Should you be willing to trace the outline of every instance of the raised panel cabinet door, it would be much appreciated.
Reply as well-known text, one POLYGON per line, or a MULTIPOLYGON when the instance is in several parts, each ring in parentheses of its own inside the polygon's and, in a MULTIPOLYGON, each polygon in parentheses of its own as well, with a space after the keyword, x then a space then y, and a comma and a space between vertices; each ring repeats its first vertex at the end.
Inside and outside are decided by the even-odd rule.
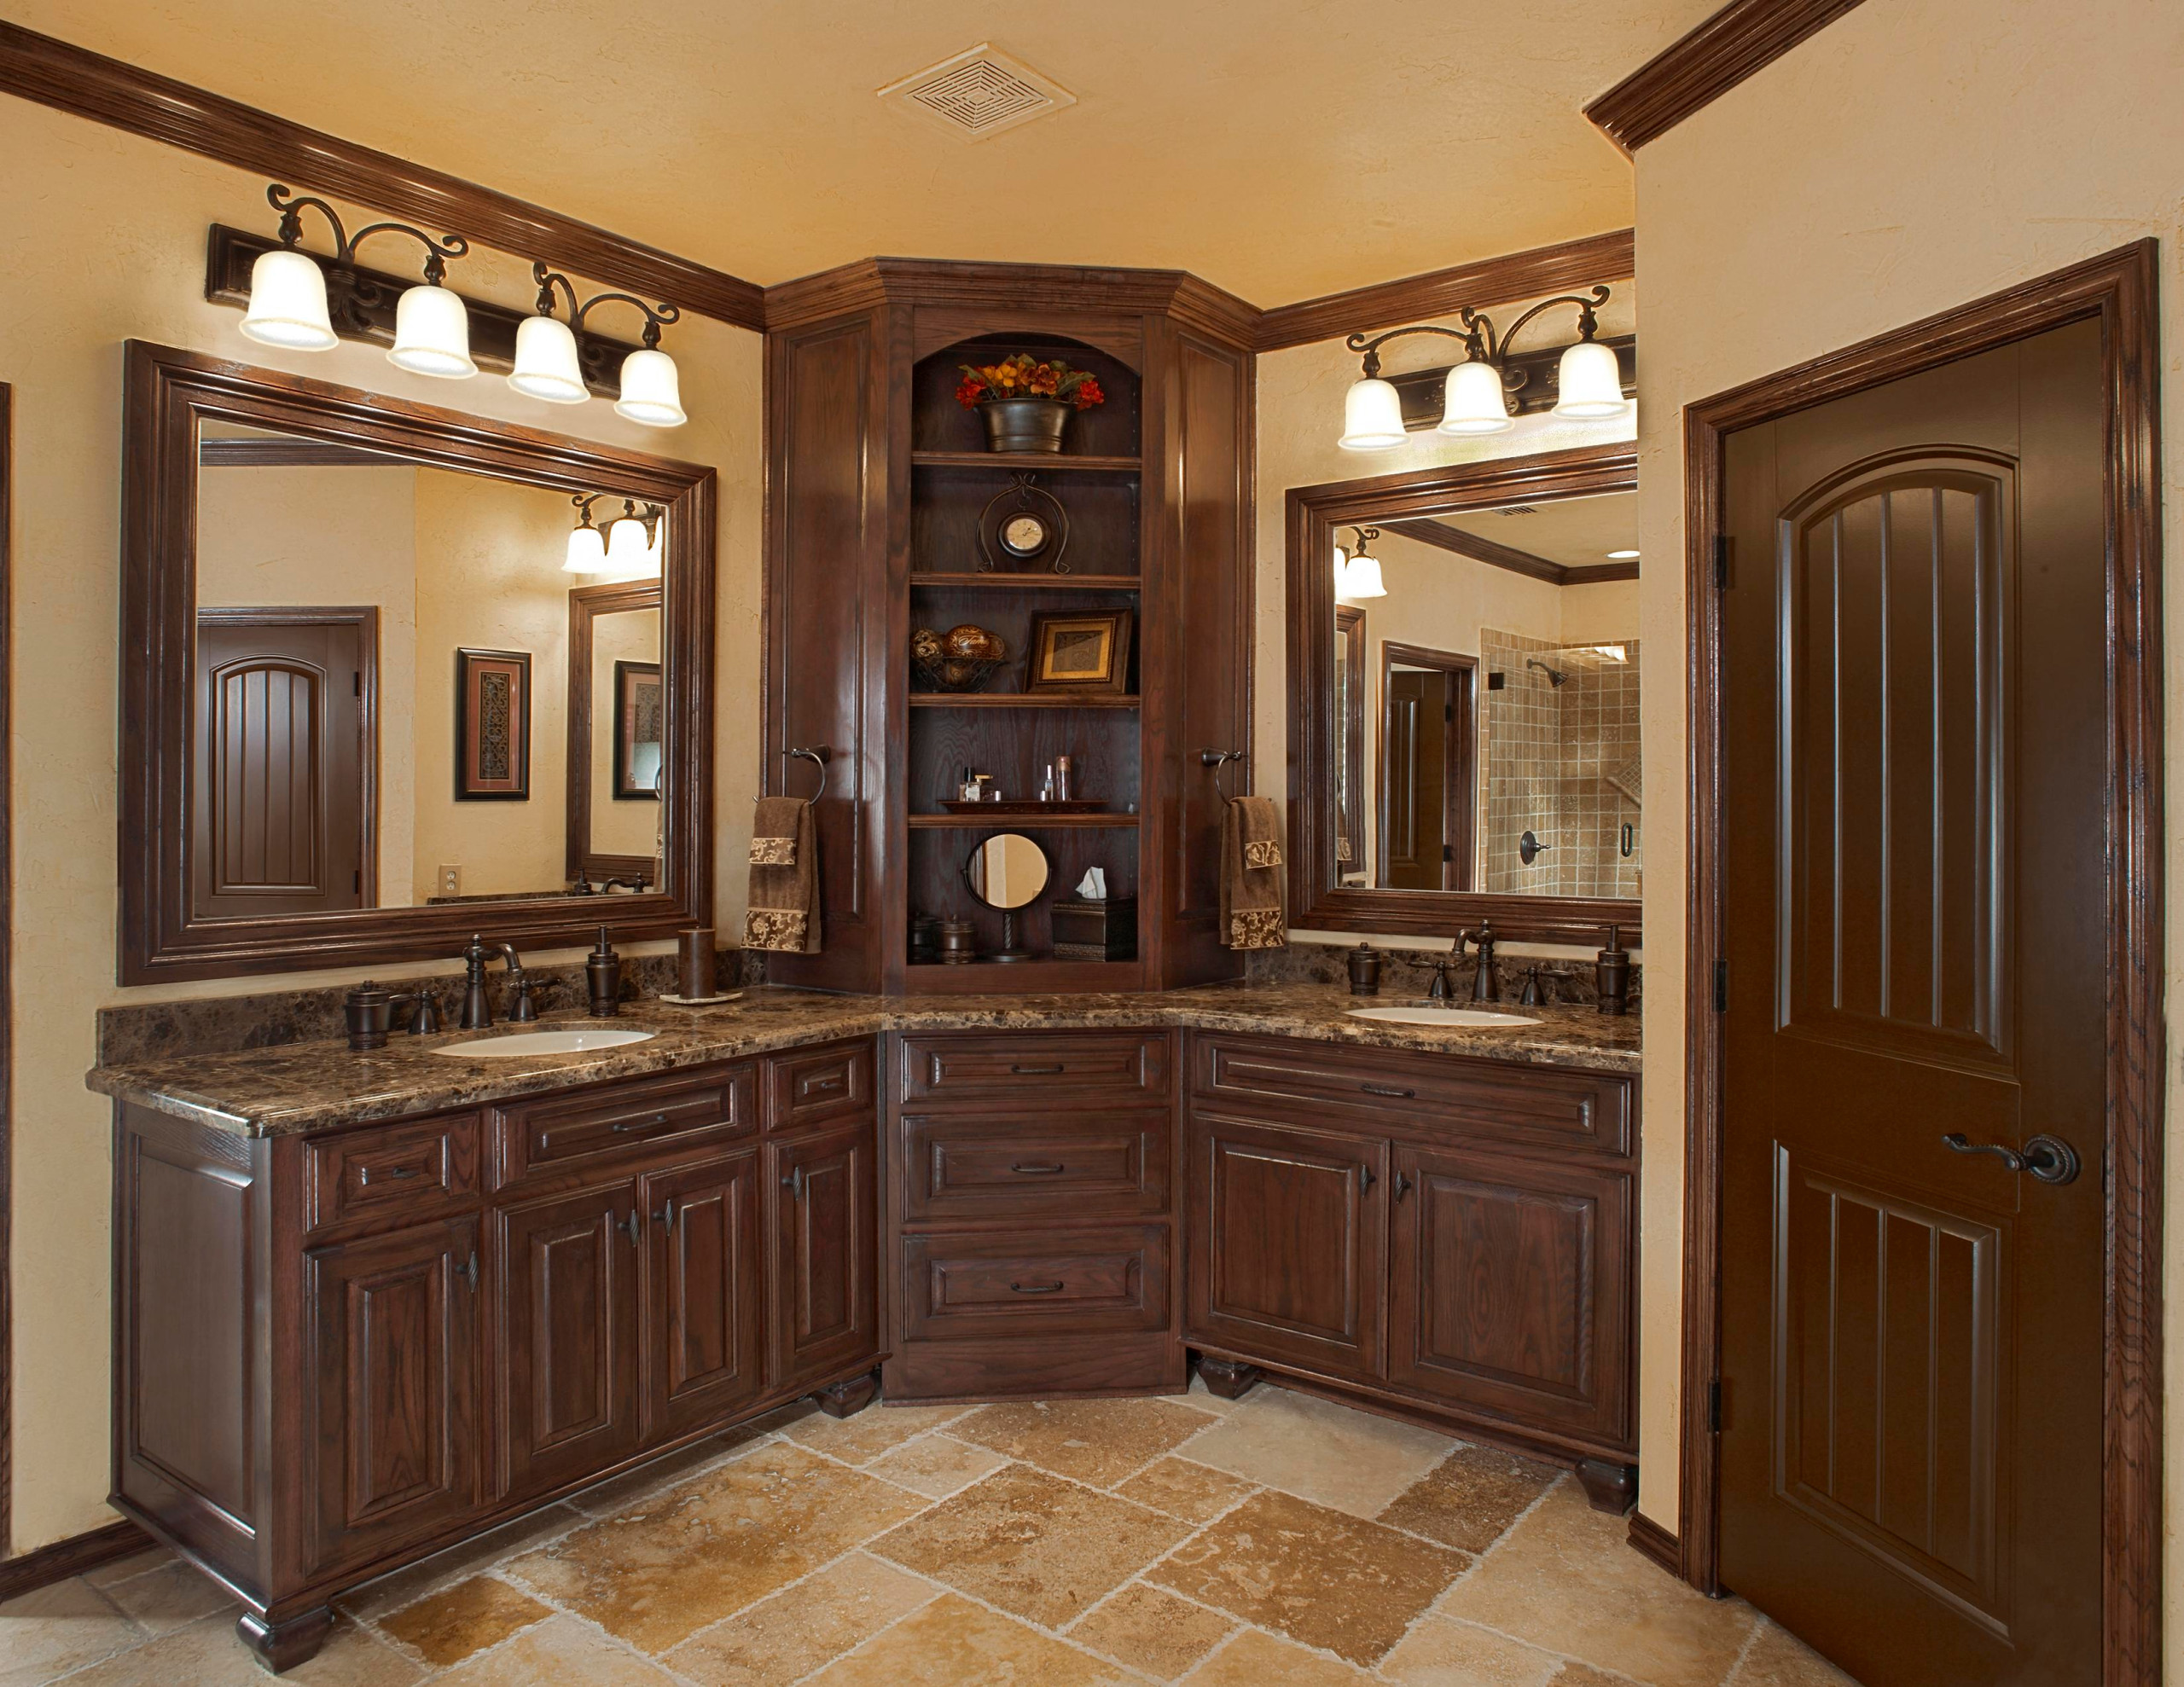
POLYGON ((650 1272, 645 1305, 644 1415, 647 1441, 666 1440, 717 1419, 757 1395, 762 1388, 764 1301, 758 1151, 755 1147, 645 1178, 642 1192, 650 1238, 650 1272))
POLYGON ((1385 1140, 1301 1126, 1247 1121, 1200 1110, 1190 1119, 1188 1185, 1195 1230, 1189 1246, 1189 1333, 1193 1339, 1272 1360, 1292 1360, 1332 1374, 1374 1378, 1380 1374, 1385 1272, 1385 1140))
POLYGON ((306 1251, 305 1256, 305 1359, 312 1476, 308 1487, 312 1568, 362 1558, 442 1529, 474 1510, 479 1503, 479 1220, 467 1216, 306 1251))
POLYGON ((639 1291, 643 1222, 635 1180, 623 1180, 498 1210, 496 1261, 500 1492, 504 1494, 543 1489, 603 1468, 635 1450, 639 1442, 639 1291))
POLYGON ((842 1128, 768 1145, 773 1270, 771 1380, 775 1385, 835 1379, 878 1353, 876 1127, 869 1119, 842 1128))
POLYGON ((1511 1159, 1507 1155, 1397 1147, 1391 1184, 1390 1381, 1518 1426, 1586 1437, 1616 1447, 1629 1437, 1629 1290, 1632 1185, 1628 1173, 1511 1159))

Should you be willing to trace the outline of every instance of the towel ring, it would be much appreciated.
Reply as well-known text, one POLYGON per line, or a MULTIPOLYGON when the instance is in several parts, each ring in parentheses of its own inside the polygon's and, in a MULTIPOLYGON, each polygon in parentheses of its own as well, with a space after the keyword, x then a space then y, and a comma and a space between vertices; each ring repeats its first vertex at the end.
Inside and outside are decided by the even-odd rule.
POLYGON ((818 787, 809 801, 816 805, 823 796, 828 780, 828 764, 832 754, 831 746, 822 745, 812 747, 793 747, 782 750, 780 754, 786 758, 810 760, 820 772, 818 787))
POLYGON ((1199 751, 1201 764, 1211 771, 1217 794, 1230 801, 1229 793, 1222 786, 1221 775, 1223 767, 1231 762, 1243 763, 1248 761, 1248 754, 1243 751, 1206 748, 1199 751))

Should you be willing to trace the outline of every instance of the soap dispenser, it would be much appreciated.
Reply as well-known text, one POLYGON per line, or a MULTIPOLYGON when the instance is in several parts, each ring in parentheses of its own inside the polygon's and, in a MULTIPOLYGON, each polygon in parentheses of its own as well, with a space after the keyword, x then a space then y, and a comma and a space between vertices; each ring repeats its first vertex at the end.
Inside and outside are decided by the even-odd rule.
POLYGON ((589 1013, 595 1017, 615 1017, 619 1012, 621 983, 621 959, 611 945, 608 926, 600 926, 597 948, 587 956, 585 968, 589 994, 589 1013))
POLYGON ((1350 952, 1347 959, 1350 994, 1355 996, 1374 996, 1379 994, 1381 964, 1380 956, 1368 942, 1362 941, 1356 948, 1350 952))
POLYGON ((1611 925, 1607 929, 1607 944, 1596 956, 1596 980, 1599 1012, 1607 1015, 1621 1015, 1628 1012, 1630 954, 1619 942, 1619 927, 1611 925))

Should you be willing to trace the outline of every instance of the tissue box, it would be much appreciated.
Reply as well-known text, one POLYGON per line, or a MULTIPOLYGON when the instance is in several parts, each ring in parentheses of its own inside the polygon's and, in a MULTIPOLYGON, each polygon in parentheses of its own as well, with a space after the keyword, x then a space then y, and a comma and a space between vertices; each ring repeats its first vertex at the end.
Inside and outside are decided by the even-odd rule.
POLYGON ((1137 952, 1136 897, 1095 901, 1074 898, 1056 899, 1050 906, 1054 955, 1057 959, 1101 961, 1133 959, 1137 952))

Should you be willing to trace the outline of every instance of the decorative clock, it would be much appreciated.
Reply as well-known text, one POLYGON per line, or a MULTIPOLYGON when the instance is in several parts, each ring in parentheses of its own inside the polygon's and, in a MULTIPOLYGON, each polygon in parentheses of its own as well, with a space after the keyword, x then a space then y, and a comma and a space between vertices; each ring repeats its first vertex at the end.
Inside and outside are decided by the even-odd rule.
POLYGON ((1029 472, 1013 474, 1013 484, 990 500, 981 513, 978 526, 981 571, 1048 571, 1060 574, 1070 571, 1063 559, 1069 529, 1068 515, 1059 501, 1040 486, 1029 472))

